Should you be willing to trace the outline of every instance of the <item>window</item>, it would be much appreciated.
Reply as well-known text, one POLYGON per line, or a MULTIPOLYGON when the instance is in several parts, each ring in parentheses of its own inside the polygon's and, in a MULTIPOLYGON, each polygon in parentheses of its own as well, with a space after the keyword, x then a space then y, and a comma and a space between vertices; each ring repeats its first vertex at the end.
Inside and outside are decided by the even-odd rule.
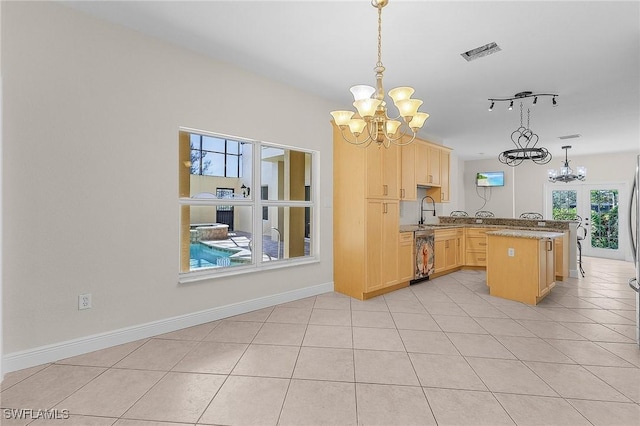
POLYGON ((241 177, 242 153, 241 147, 242 142, 211 136, 191 133, 190 136, 191 161, 191 174, 225 177, 241 177))
POLYGON ((316 154, 311 151, 262 142, 247 140, 187 129, 180 129, 179 137, 180 281, 188 281, 225 274, 243 272, 315 261, 317 249, 314 244, 317 240, 313 223, 316 210, 313 179, 316 154), (260 191, 251 191, 254 186, 260 191))

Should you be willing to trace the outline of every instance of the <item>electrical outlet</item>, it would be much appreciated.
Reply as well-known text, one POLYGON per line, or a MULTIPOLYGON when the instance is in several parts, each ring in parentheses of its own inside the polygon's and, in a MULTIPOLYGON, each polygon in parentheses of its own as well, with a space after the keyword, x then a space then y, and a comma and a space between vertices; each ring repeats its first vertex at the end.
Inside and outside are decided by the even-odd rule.
POLYGON ((92 306, 92 301, 91 294, 80 294, 78 297, 78 308, 79 310, 90 309, 92 306))
POLYGON ((508 248, 508 256, 510 257, 514 257, 515 255, 515 249, 513 248, 508 248))
POLYGON ((482 219, 476 219, 475 222, 477 224, 481 224, 483 222, 482 219))
POLYGON ((537 225, 540 226, 546 226, 546 222, 538 222, 537 225))

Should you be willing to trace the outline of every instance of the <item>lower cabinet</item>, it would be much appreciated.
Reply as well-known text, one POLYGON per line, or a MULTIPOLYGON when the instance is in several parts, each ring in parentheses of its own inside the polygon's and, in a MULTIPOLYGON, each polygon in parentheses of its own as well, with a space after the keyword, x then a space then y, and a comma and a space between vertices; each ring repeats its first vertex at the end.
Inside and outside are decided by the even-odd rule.
POLYGON ((438 273, 448 271, 459 267, 464 264, 462 255, 463 239, 463 229, 451 229, 435 230, 434 247, 434 273, 438 273))
POLYGON ((552 239, 546 238, 533 238, 504 236, 490 234, 488 238, 489 244, 487 271, 487 284, 490 290, 490 295, 534 305, 540 302, 551 290, 555 286, 554 243, 552 239))
POLYGON ((487 235, 486 237, 487 228, 465 228, 465 260, 464 264, 468 266, 486 266, 487 254, 487 235))
POLYGON ((398 282, 400 283, 407 282, 413 279, 414 273, 414 232, 401 232, 399 236, 398 253, 399 257, 398 262, 398 282))
POLYGON ((555 271, 556 279, 561 281, 569 276, 569 233, 567 230, 562 238, 557 238, 554 240, 555 248, 554 246, 555 256, 555 271))
POLYGON ((367 241, 365 249, 366 256, 365 285, 365 293, 381 289, 398 283, 398 242, 399 202, 394 200, 367 199, 366 220, 367 241))

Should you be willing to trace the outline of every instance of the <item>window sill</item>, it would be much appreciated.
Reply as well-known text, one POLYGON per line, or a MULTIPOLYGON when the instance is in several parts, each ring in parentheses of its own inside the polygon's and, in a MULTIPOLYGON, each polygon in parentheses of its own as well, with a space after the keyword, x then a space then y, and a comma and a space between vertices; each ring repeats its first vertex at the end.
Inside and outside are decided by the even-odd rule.
POLYGON ((319 257, 307 257, 302 259, 293 259, 264 263, 259 266, 254 265, 242 266, 230 268, 215 268, 199 271, 194 271, 178 274, 178 284, 185 284, 207 280, 211 280, 226 277, 254 273, 258 273, 264 271, 292 267, 320 263, 319 257))

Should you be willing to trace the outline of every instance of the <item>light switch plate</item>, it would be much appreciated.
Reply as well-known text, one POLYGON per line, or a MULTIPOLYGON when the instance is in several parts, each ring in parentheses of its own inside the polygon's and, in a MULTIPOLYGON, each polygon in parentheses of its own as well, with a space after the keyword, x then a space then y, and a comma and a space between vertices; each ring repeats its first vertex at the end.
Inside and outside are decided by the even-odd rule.
POLYGON ((482 219, 476 219, 475 222, 476 224, 480 224, 482 223, 482 219))
POLYGON ((538 222, 537 225, 540 226, 546 226, 546 222, 538 222))
POLYGON ((514 257, 515 255, 515 249, 513 248, 508 248, 508 256, 510 257, 514 257))

